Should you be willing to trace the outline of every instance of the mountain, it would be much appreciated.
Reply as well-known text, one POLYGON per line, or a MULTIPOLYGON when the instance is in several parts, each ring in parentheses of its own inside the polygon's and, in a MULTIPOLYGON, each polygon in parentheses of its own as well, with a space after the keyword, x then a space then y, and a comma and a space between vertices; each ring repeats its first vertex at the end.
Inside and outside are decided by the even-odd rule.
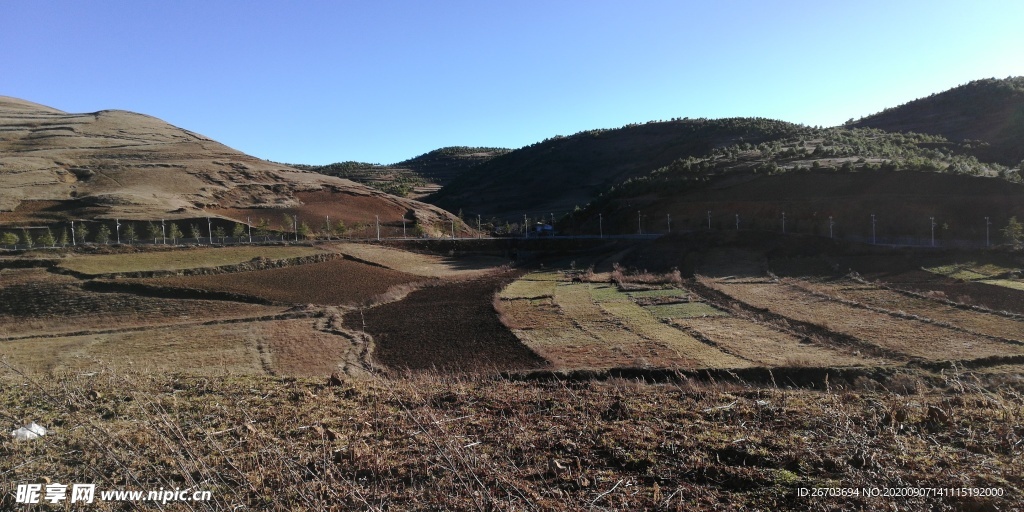
POLYGON ((687 119, 631 125, 617 129, 585 131, 568 137, 559 136, 501 155, 475 166, 472 172, 462 174, 426 200, 450 211, 513 218, 529 213, 562 213, 587 203, 599 193, 614 185, 649 172, 686 156, 706 153, 717 147, 746 142, 754 144, 799 131, 799 125, 766 119, 736 118, 716 120, 687 119))
POLYGON ((872 127, 894 132, 915 132, 941 135, 954 142, 969 141, 970 153, 983 161, 997 162, 1009 166, 1017 166, 1024 163, 1024 77, 1012 77, 1004 79, 991 79, 977 80, 941 93, 930 95, 861 119, 852 123, 851 127, 872 127))
POLYGON ((420 197, 435 191, 448 184, 455 178, 480 164, 510 151, 503 148, 454 146, 434 150, 422 155, 390 165, 384 165, 352 161, 340 162, 321 166, 293 164, 297 168, 348 179, 371 186, 396 195, 415 197, 420 197))
POLYGON ((284 211, 318 226, 328 214, 351 225, 373 221, 378 215, 385 224, 401 226, 403 218, 420 223, 428 232, 452 218, 448 213, 429 205, 389 195, 352 181, 301 170, 252 157, 198 134, 146 115, 114 109, 84 114, 72 114, 15 98, 0 96, 0 225, 21 225, 79 219, 122 219, 139 220, 182 219, 212 216, 243 221, 263 215, 278 223, 284 211))
POLYGON ((667 233, 670 220, 673 230, 712 229, 735 230, 737 218, 741 230, 781 231, 784 216, 788 233, 827 235, 832 230, 836 236, 871 236, 871 214, 876 215, 878 237, 930 238, 932 219, 936 224, 936 239, 984 240, 986 216, 991 220, 993 240, 999 240, 998 229, 1006 226, 1010 216, 1024 217, 1024 189, 1019 171, 980 161, 941 136, 916 133, 894 133, 868 128, 804 128, 791 135, 755 145, 745 143, 716 149, 707 154, 676 160, 671 164, 608 188, 585 207, 561 218, 559 231, 584 234, 667 233))

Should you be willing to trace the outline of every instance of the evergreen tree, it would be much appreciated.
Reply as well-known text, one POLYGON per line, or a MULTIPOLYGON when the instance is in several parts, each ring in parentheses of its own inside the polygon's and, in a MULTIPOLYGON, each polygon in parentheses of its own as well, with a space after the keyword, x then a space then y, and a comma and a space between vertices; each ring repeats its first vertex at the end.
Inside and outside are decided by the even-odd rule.
POLYGON ((226 235, 225 229, 221 226, 218 226, 218 227, 214 229, 214 233, 217 238, 219 238, 222 244, 224 243, 224 238, 226 235))
POLYGON ((36 239, 40 246, 45 247, 53 247, 56 245, 56 241, 53 235, 51 230, 48 228, 36 239))
POLYGON ((147 238, 152 239, 154 244, 158 243, 162 236, 162 231, 161 227, 152 222, 148 222, 146 230, 146 234, 147 238))
POLYGON ((0 238, 0 242, 4 245, 14 246, 19 243, 19 238, 17 234, 9 232, 5 232, 0 238))
POLYGON ((168 235, 172 240, 172 244, 176 245, 178 239, 183 237, 183 234, 179 228, 176 223, 171 223, 168 229, 168 235))
POLYGON ((65 247, 70 243, 70 238, 68 229, 65 227, 62 231, 58 243, 60 246, 65 247))
POLYGON ((299 238, 303 239, 307 239, 311 238, 313 234, 312 230, 308 224, 303 222, 298 225, 297 232, 299 238))
POLYGON ((242 237, 244 237, 246 233, 246 225, 239 223, 235 223, 232 230, 232 235, 237 241, 241 241, 242 237))
POLYGON ((27 230, 23 230, 21 242, 22 244, 27 246, 27 248, 31 248, 35 245, 32 238, 27 230))
POLYGON ((1007 226, 1002 230, 1005 238, 1006 242, 1016 248, 1019 248, 1024 242, 1024 224, 1017 220, 1016 216, 1010 218, 1007 226))
POLYGON ((134 228, 133 224, 129 223, 125 225, 124 233, 124 237, 128 243, 133 244, 137 242, 139 238, 137 233, 134 228))
POLYGON ((95 241, 100 244, 108 244, 110 240, 111 231, 107 225, 101 224, 95 236, 95 241))
POLYGON ((195 239, 198 244, 202 238, 202 234, 200 229, 198 225, 192 224, 189 228, 190 237, 195 239))
POLYGON ((83 222, 78 225, 76 229, 76 243, 78 242, 85 243, 90 232, 90 231, 86 224, 83 222))

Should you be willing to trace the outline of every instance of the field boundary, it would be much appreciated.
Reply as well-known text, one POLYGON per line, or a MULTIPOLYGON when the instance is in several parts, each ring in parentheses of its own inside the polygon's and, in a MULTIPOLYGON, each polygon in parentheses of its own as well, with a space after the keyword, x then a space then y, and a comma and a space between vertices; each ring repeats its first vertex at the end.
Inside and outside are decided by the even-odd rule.
POLYGON ((149 278, 222 274, 255 271, 324 262, 346 257, 345 255, 329 252, 319 254, 274 260, 258 257, 246 262, 212 267, 200 267, 188 269, 142 271, 93 274, 85 273, 54 265, 47 268, 52 272, 72 276, 83 280, 104 279, 149 278))
POLYGON ((7 342, 34 339, 47 339, 69 337, 149 331, 172 327, 220 325, 251 322, 260 322, 317 317, 319 312, 303 311, 288 311, 271 315, 264 315, 260 316, 209 320, 201 322, 172 323, 164 324, 106 329, 56 333, 50 333, 18 336, 0 337, 0 342, 7 342))
POLYGON ((902 366, 880 367, 758 367, 740 368, 678 369, 664 369, 629 367, 620 367, 597 370, 590 369, 568 370, 535 370, 516 372, 502 372, 498 378, 514 381, 554 381, 583 382, 619 379, 640 381, 648 383, 681 383, 689 381, 708 382, 722 382, 804 388, 825 389, 832 385, 853 386, 858 384, 858 380, 865 378, 884 383, 907 368, 902 366))
POLYGON ((294 304, 274 301, 260 297, 232 292, 154 285, 136 282, 100 281, 89 280, 81 285, 84 290, 105 293, 125 293, 148 297, 171 299, 196 300, 216 300, 275 306, 288 306, 294 304))

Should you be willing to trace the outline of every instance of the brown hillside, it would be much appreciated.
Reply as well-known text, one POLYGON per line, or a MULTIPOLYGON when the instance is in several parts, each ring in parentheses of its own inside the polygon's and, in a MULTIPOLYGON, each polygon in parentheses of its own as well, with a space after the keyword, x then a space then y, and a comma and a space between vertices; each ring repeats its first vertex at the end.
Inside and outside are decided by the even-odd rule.
POLYGON ((398 198, 348 180, 301 171, 246 155, 201 135, 143 114, 114 110, 83 114, 70 114, 18 99, 0 96, 0 212, 0 225, 58 221, 70 218, 115 218, 140 220, 190 218, 235 211, 258 210, 273 218, 280 217, 279 209, 304 214, 303 194, 312 194, 317 205, 314 217, 329 213, 335 219, 365 220, 365 210, 379 211, 382 221, 401 223, 403 217, 431 226, 445 222, 450 216, 443 210, 414 201, 398 198), (358 204, 360 211, 348 216, 348 204, 358 204))

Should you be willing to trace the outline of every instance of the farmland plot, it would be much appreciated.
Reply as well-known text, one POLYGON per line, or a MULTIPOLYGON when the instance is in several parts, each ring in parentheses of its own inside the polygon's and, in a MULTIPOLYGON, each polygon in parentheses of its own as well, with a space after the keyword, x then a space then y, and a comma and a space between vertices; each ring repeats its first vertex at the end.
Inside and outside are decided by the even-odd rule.
POLYGON ((344 259, 335 259, 326 262, 240 273, 144 279, 135 280, 144 284, 173 288, 225 292, 260 298, 278 303, 336 305, 357 304, 373 300, 386 292, 393 286, 412 283, 422 279, 418 276, 344 259))
POLYGON ((314 247, 300 246, 231 246, 229 247, 210 247, 124 254, 114 254, 84 255, 74 254, 61 262, 60 267, 85 274, 97 275, 101 274, 206 268, 243 263, 256 258, 279 260, 322 254, 323 250, 314 247))
POLYGON ((423 277, 448 278, 469 278, 481 276, 508 262, 502 258, 479 256, 459 258, 449 258, 433 255, 421 254, 373 244, 341 243, 327 244, 324 247, 346 255, 402 272, 423 277))
POLYGON ((803 322, 819 325, 833 331, 848 335, 878 347, 907 356, 931 360, 965 360, 991 356, 1024 355, 1024 347, 992 340, 979 335, 966 333, 920 321, 897 318, 891 315, 856 307, 814 295, 789 285, 776 283, 731 283, 727 281, 702 278, 701 282, 742 302, 803 322))
POLYGON ((885 363, 885 361, 812 344, 808 341, 791 334, 782 332, 746 319, 726 316, 700 318, 696 317, 671 320, 672 324, 697 333, 728 352, 765 366, 802 366, 825 367, 861 366, 868 365, 877 366, 885 363))
MULTIPOLYGON (((560 282, 564 277, 558 272, 531 273, 509 286, 501 293, 500 311, 505 322, 523 342, 560 368, 654 367, 667 368, 737 367, 751 366, 749 362, 705 344, 686 333, 659 320, 648 309, 636 303, 631 295, 620 291, 614 285, 585 283, 580 284, 560 282), (539 296, 551 299, 535 299, 539 296)), ((633 292, 643 297, 685 297, 686 292, 677 290, 633 292)))
POLYGON ((797 286, 830 296, 859 303, 872 308, 915 316, 935 322, 944 323, 974 333, 1024 342, 1024 322, 992 314, 958 308, 935 301, 906 295, 876 286, 860 284, 852 281, 822 282, 800 281, 797 286))
POLYGON ((249 318, 281 313, 286 308, 222 301, 168 299, 147 297, 123 293, 101 293, 84 290, 75 278, 53 274, 40 269, 4 270, 0 275, 0 337, 13 337, 99 330, 110 330, 137 327, 200 322, 204 321, 249 318))

